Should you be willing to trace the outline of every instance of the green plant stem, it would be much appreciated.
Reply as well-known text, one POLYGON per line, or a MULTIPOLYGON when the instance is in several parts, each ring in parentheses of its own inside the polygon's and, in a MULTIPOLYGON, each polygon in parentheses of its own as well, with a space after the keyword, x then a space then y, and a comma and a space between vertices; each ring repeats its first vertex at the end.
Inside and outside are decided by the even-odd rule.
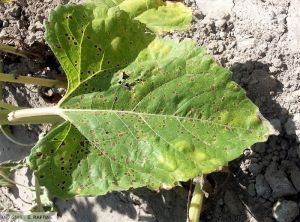
MULTIPOLYGON (((3 84, 4 83, 0 82, 0 101, 3 97, 3 90, 2 92, 3 88, 3 84)), ((4 67, 3 60, 0 60, 0 73, 3 73, 4 71, 4 67)))
POLYGON ((67 88, 67 82, 66 82, 59 80, 55 80, 40 78, 25 76, 23 76, 11 74, 0 73, 0 82, 6 82, 24 84, 29 84, 47 87, 54 88, 67 88))
POLYGON ((2 51, 13 54, 27 58, 30 56, 38 57, 38 55, 34 53, 29 52, 24 50, 21 50, 11 46, 4 44, 0 43, 0 51, 2 51))
POLYGON ((40 212, 44 212, 44 211, 41 200, 41 191, 40 186, 38 180, 36 176, 34 176, 35 178, 35 189, 36 195, 37 211, 40 212))
POLYGON ((55 123, 64 121, 64 120, 60 115, 59 109, 56 107, 45 107, 41 108, 37 108, 25 109, 14 111, 8 114, 8 118, 9 124, 15 125, 16 124, 33 124, 50 123, 54 124, 55 123))
POLYGON ((12 124, 8 119, 8 114, 12 112, 13 111, 24 109, 26 108, 24 107, 20 107, 11 105, 2 101, 0 101, 0 124, 3 128, 3 125, 14 125, 16 124, 12 124))
POLYGON ((199 222, 199 219, 201 214, 204 197, 204 193, 201 189, 201 187, 199 183, 196 183, 191 201, 188 214, 189 216, 189 222, 199 222))

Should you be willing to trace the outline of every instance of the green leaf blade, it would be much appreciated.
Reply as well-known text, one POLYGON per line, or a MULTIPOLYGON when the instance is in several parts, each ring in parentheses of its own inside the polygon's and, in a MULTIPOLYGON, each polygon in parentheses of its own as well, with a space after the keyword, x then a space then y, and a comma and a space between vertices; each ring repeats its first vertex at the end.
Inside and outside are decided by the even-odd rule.
MULTIPOLYGON (((158 32, 165 27, 175 29, 188 20, 184 19, 182 24, 169 19, 173 17, 174 11, 160 1, 141 1, 134 5, 135 0, 94 0, 78 8, 74 6, 62 7, 57 15, 53 12, 48 25, 49 31, 47 40, 59 59, 67 74, 69 81, 68 93, 55 109, 67 121, 54 129, 35 146, 30 157, 31 166, 40 178, 41 185, 45 185, 53 195, 68 198, 77 195, 99 195, 116 190, 124 190, 144 186, 156 189, 163 187, 169 188, 177 185, 179 181, 184 181, 202 174, 212 172, 240 155, 244 149, 257 142, 265 141, 271 130, 267 122, 258 116, 258 109, 246 96, 245 92, 231 81, 231 72, 218 65, 212 57, 205 54, 204 48, 197 48, 192 41, 179 42, 175 40, 155 38, 154 34, 146 32, 144 28, 153 26, 153 31, 158 32), (166 13, 166 24, 151 16, 166 13), (79 11, 85 11, 87 18, 78 18, 79 11), (79 42, 80 47, 74 46, 72 37, 79 42), (102 50, 97 58, 98 45, 102 50), (147 8, 145 2, 154 4, 147 8), (88 40, 95 38, 93 45, 88 40), (128 34, 124 27, 130 28, 128 34), (139 21, 138 17, 146 19, 139 21), (61 48, 55 48, 57 43, 61 48)), ((181 13, 188 18, 189 14, 183 7, 181 13)))
POLYGON ((52 49, 59 60, 65 71, 69 82, 69 87, 68 92, 74 90, 81 82, 90 77, 103 70, 117 67, 121 67, 133 61, 140 51, 146 47, 155 37, 151 34, 145 34, 145 25, 138 22, 133 22, 129 17, 127 13, 116 8, 112 8, 107 11, 103 11, 102 8, 93 8, 92 5, 68 5, 66 6, 59 6, 55 11, 51 12, 49 20, 46 24, 46 39, 52 49))
POLYGON ((147 27, 151 30, 155 32, 166 32, 176 30, 180 31, 185 30, 188 28, 192 20, 192 11, 181 3, 176 3, 168 2, 167 4, 159 7, 148 10, 135 18, 137 20, 145 24, 147 24, 147 27))

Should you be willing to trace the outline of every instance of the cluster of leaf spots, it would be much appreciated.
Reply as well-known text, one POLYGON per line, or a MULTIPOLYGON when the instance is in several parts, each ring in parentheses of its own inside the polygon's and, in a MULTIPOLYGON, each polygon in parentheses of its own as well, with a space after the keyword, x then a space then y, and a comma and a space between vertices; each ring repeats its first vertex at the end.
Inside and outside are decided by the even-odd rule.
POLYGON ((154 38, 153 34, 144 34, 146 26, 138 22, 134 22, 130 19, 128 14, 121 10, 117 9, 112 9, 108 12, 103 12, 99 9, 88 8, 83 5, 69 5, 58 7, 55 12, 51 13, 47 26, 47 30, 53 30, 46 33, 46 40, 51 43, 52 48, 58 59, 60 60, 69 80, 69 92, 82 81, 106 69, 123 66, 133 61, 140 51, 148 45, 154 38))
POLYGON ((69 90, 57 107, 67 121, 55 128, 35 146, 30 157, 31 166, 40 177, 40 183, 48 188, 51 194, 65 198, 77 195, 98 195, 113 191, 145 186, 157 189, 162 185, 169 187, 175 186, 178 181, 187 180, 203 173, 209 173, 240 155, 243 149, 259 141, 264 141, 269 131, 268 127, 256 116, 257 108, 237 85, 230 81, 231 75, 229 71, 219 66, 212 57, 206 55, 204 49, 196 47, 192 41, 179 42, 175 40, 158 38, 149 30, 145 32, 147 28, 156 31, 183 27, 189 17, 188 10, 181 5, 166 4, 159 0, 93 0, 84 5, 76 5, 61 6, 51 13, 47 26, 46 39, 65 70, 69 81, 69 90), (168 23, 174 15, 174 10, 179 13, 179 19, 175 19, 175 23, 168 23), (157 18, 157 14, 166 16, 166 20, 157 18))

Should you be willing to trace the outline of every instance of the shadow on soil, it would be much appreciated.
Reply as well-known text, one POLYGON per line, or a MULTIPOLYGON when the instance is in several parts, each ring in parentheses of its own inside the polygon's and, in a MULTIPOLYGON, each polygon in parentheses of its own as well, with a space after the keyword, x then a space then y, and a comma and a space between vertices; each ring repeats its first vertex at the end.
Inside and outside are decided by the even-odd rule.
POLYGON ((154 192, 144 188, 123 192, 114 192, 106 195, 93 198, 76 198, 66 201, 56 198, 55 203, 59 210, 60 215, 64 214, 68 212, 74 221, 88 221, 93 222, 98 221, 101 219, 108 221, 117 221, 118 219, 124 221, 141 221, 145 222, 168 221, 182 222, 186 220, 187 191, 182 188, 176 188, 169 191, 154 192), (120 216, 116 216, 116 211, 120 216))
MULTIPOLYGON (((233 74, 233 80, 243 87, 246 91, 248 96, 259 108, 264 117, 273 122, 274 127, 281 131, 278 136, 271 136, 264 144, 266 148, 266 152, 260 153, 255 153, 255 146, 250 147, 254 152, 250 155, 242 155, 240 158, 229 163, 229 174, 220 172, 211 174, 209 178, 213 181, 216 188, 214 194, 209 197, 205 203, 205 207, 201 219, 204 221, 214 222, 215 221, 249 221, 254 218, 258 221, 264 221, 269 218, 271 222, 273 202, 278 199, 272 197, 265 199, 256 195, 254 187, 254 193, 250 194, 247 187, 250 183, 255 184, 256 175, 254 175, 247 170, 242 170, 242 165, 247 160, 249 169, 252 164, 262 163, 267 155, 269 159, 269 163, 274 162, 278 167, 283 160, 298 162, 297 149, 297 140, 296 136, 290 134, 295 133, 295 125, 291 121, 289 135, 281 123, 285 123, 291 116, 286 109, 283 108, 272 99, 282 92, 283 87, 282 83, 276 80, 276 73, 270 73, 269 69, 269 65, 254 61, 248 61, 245 63, 236 63, 232 66, 231 70, 233 74), (288 146, 287 151, 283 153, 285 155, 279 157, 275 154, 275 149, 283 146, 288 146)), ((266 161, 259 173, 263 175, 268 165, 266 161)))

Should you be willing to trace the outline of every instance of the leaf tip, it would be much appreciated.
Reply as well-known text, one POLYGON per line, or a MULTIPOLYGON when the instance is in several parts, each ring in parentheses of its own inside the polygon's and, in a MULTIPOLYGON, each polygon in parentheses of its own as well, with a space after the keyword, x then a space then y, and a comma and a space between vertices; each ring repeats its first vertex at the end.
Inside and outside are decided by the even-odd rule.
POLYGON ((259 110, 256 114, 258 118, 262 121, 263 125, 267 127, 269 130, 267 134, 265 135, 266 139, 270 136, 273 135, 278 136, 280 134, 278 130, 276 130, 274 126, 260 113, 260 112, 259 110))

